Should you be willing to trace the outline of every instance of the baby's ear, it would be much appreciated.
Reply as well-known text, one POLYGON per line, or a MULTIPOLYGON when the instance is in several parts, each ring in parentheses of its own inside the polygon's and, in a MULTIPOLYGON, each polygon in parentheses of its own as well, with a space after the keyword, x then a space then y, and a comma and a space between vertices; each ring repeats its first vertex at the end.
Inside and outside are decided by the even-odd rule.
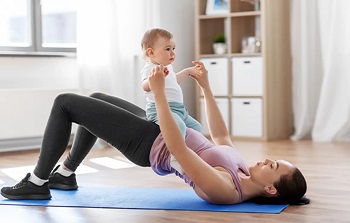
POLYGON ((149 57, 153 57, 154 56, 154 52, 152 48, 147 48, 146 51, 146 56, 149 57))

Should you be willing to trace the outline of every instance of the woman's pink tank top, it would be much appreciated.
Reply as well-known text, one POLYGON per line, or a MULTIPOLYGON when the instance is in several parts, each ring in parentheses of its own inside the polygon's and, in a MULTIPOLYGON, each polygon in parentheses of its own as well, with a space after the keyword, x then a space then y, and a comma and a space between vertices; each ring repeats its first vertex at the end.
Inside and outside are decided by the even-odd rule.
MULTIPOLYGON (((186 133, 185 142, 187 146, 191 149, 200 157, 211 166, 214 167, 220 166, 229 172, 233 180, 240 195, 241 202, 243 198, 241 185, 240 180, 238 174, 239 169, 248 176, 250 175, 248 168, 240 153, 236 149, 229 146, 219 145, 221 146, 215 146, 205 137, 200 133, 192 129, 187 129, 186 133)), ((170 166, 170 153, 166 147, 165 142, 161 133, 160 133, 153 144, 150 154, 150 159, 151 167, 155 173, 161 175, 165 175, 169 174, 174 173, 181 178, 192 187, 196 186, 186 174, 182 175, 170 166)))

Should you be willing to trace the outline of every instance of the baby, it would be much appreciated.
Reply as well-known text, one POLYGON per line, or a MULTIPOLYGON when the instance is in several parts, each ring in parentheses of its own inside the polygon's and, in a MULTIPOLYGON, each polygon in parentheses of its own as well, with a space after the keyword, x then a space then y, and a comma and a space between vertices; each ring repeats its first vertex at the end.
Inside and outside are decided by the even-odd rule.
MULTIPOLYGON (((201 126, 199 122, 189 115, 187 109, 183 103, 183 93, 179 84, 192 74, 201 72, 195 67, 184 68, 181 72, 175 73, 171 64, 175 59, 175 41, 171 33, 163 29, 151 29, 146 32, 142 38, 141 45, 147 62, 141 72, 142 82, 142 86, 145 93, 147 103, 146 106, 146 113, 148 120, 149 120, 158 124, 158 118, 155 103, 154 96, 150 89, 148 78, 154 68, 158 65, 164 65, 164 72, 166 76, 165 81, 165 87, 166 95, 170 108, 184 138, 186 133, 186 127, 201 131, 201 126)), ((179 172, 183 173, 181 167, 172 155, 171 157, 171 166, 179 172)))

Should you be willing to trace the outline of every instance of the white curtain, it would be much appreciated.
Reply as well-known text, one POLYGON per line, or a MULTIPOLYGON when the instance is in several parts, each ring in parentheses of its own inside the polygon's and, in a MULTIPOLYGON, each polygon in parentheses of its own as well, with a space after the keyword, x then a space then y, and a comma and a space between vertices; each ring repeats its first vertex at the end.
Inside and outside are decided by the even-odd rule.
POLYGON ((123 98, 132 102, 139 102, 144 101, 141 88, 139 72, 141 60, 141 49, 140 42, 143 34, 147 29, 157 26, 159 22, 159 0, 129 0, 125 1, 117 0, 81 0, 78 7, 77 48, 77 57, 79 69, 79 75, 82 94, 88 94, 97 91, 114 95, 123 98))
MULTIPOLYGON (((145 102, 140 82, 140 67, 143 62, 140 42, 143 34, 148 29, 159 25, 159 0, 129 0, 125 1, 117 0, 79 0, 77 16, 77 58, 78 64, 80 89, 81 93, 86 95, 96 92, 102 92, 122 98, 138 105, 144 108, 145 102)), ((98 140, 93 148, 104 148, 108 145, 102 140, 98 140)))
POLYGON ((310 139, 317 141, 335 141, 350 142, 350 12, 350 1, 346 0, 292 0, 292 26, 291 31, 292 39, 293 107, 295 132, 291 140, 310 139))

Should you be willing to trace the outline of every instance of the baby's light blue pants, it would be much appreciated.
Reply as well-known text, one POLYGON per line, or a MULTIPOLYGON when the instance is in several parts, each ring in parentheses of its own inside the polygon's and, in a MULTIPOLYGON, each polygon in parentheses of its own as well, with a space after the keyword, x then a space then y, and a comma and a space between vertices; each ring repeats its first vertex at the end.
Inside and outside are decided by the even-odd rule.
MULTIPOLYGON (((178 124, 179 128, 184 139, 185 137, 186 131, 186 127, 191 128, 199 132, 201 132, 201 124, 196 120, 188 114, 188 111, 186 107, 181 103, 173 102, 169 102, 169 105, 172 112, 173 116, 178 124)), ((159 125, 158 115, 156 110, 155 103, 150 103, 149 101, 146 105, 146 111, 147 119, 158 124, 159 125)))

